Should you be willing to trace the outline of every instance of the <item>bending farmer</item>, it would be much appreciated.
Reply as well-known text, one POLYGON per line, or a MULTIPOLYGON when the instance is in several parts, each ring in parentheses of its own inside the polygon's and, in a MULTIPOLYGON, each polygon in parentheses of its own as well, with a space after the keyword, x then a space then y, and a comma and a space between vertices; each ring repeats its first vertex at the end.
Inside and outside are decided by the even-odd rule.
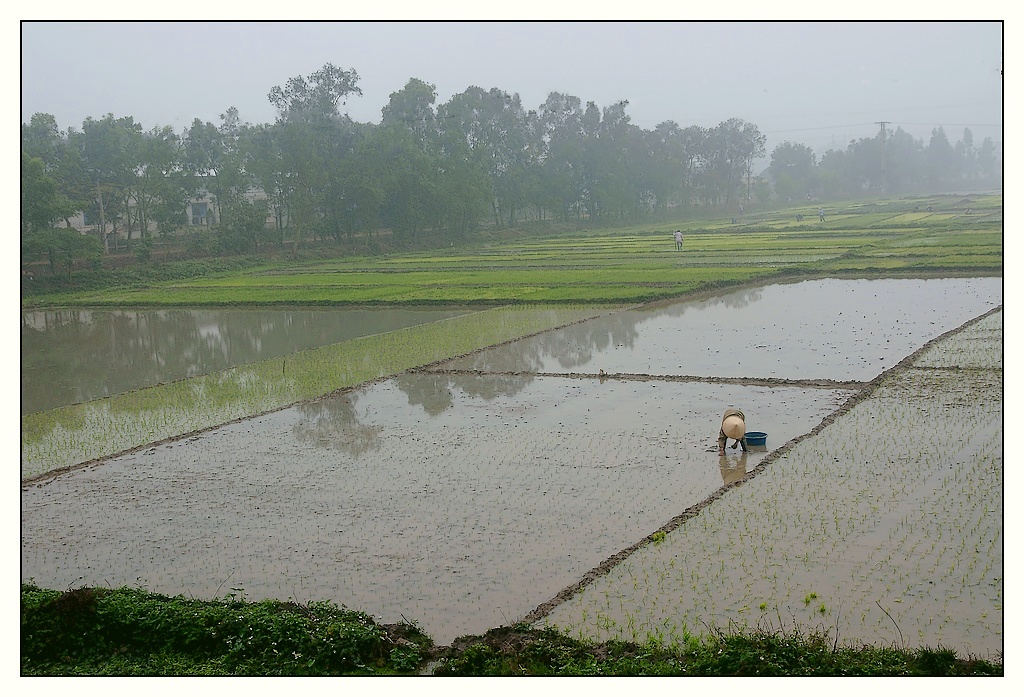
POLYGON ((725 446, 728 438, 736 439, 731 448, 735 449, 737 445, 741 445, 744 452, 748 451, 745 436, 746 429, 745 422, 745 415, 741 410, 731 407, 723 413, 721 428, 718 439, 718 451, 721 456, 725 451, 725 446))

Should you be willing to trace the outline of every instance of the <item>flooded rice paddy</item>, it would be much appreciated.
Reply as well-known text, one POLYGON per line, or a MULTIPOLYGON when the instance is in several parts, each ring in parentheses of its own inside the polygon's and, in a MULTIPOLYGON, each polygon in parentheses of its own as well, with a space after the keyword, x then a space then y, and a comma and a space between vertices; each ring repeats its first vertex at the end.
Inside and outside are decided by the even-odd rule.
POLYGON ((539 621, 588 638, 642 640, 649 636, 677 639, 710 626, 820 631, 849 644, 949 647, 964 655, 1001 658, 1003 642, 1002 375, 1002 316, 999 312, 929 349, 906 370, 885 379, 875 392, 813 436, 796 444, 747 484, 731 490, 659 542, 645 546, 539 621))
POLYGON ((223 424, 288 407, 389 376, 395 376, 419 366, 612 312, 609 308, 577 306, 517 306, 486 309, 387 332, 363 336, 275 358, 267 358, 217 372, 136 389, 109 397, 22 416, 21 465, 23 481, 58 470, 126 453, 152 443, 209 430, 223 424))
POLYGON ((1001 441, 996 430, 1001 402, 1001 312, 943 340, 861 400, 863 384, 929 341, 1002 304, 1001 278, 895 281, 811 281, 610 315, 105 461, 22 487, 22 578, 49 587, 138 585, 166 594, 334 601, 389 621, 414 620, 439 643, 527 617, 591 636, 663 635, 741 620, 781 617, 786 627, 806 619, 840 630, 840 640, 893 642, 891 614, 908 645, 940 643, 985 654, 1002 646, 1001 441), (768 432, 767 450, 714 452, 720 414, 730 403, 746 410, 749 429, 768 432), (687 511, 696 514, 656 544, 637 544, 687 511), (774 314, 780 297, 790 304, 788 313, 774 314), (617 554, 623 562, 592 571, 617 554), (927 430, 904 425, 924 418, 927 430), (581 578, 597 579, 575 592, 581 578))
POLYGON ((699 301, 665 304, 616 313, 598 322, 590 322, 543 334, 447 363, 446 367, 460 370, 615 373, 797 379, 870 380, 920 347, 925 339, 936 336, 1001 303, 1001 278, 973 279, 907 279, 859 280, 825 279, 737 290, 699 301))
POLYGON ((30 413, 102 398, 140 388, 209 373, 346 340, 456 316, 466 311, 429 309, 393 309, 386 312, 363 309, 272 309, 250 310, 226 309, 105 310, 66 309, 23 311, 21 331, 22 363, 22 413, 30 413))

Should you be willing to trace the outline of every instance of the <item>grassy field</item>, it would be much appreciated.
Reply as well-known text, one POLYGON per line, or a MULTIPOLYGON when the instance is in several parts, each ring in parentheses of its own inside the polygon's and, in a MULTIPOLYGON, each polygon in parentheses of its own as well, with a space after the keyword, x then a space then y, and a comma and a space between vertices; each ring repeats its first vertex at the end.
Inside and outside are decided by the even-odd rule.
POLYGON ((823 224, 809 206, 746 214, 742 218, 687 221, 682 252, 675 252, 671 224, 568 232, 540 237, 517 237, 449 249, 371 257, 326 258, 298 263, 284 257, 242 270, 201 277, 67 294, 25 296, 23 306, 63 305, 105 307, 323 305, 393 305, 546 303, 631 304, 673 297, 696 291, 789 275, 828 274, 907 275, 937 273, 1000 274, 1002 267, 1002 196, 997 194, 970 197, 971 214, 966 213, 962 197, 937 197, 850 203, 829 207, 823 224), (797 222, 797 212, 807 217, 797 222))

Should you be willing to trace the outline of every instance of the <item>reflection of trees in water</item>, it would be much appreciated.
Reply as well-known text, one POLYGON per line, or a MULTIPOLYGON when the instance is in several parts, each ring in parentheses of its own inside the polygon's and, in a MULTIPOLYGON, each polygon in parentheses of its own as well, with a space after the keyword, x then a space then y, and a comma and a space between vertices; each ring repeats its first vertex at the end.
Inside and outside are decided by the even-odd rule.
POLYGON ((296 406, 304 418, 293 427, 293 433, 298 441, 318 447, 343 451, 357 456, 380 447, 380 435, 384 427, 362 424, 356 410, 355 399, 352 394, 344 394, 330 398, 302 404, 296 406))
POLYGON ((730 308, 742 308, 752 303, 760 301, 762 297, 761 288, 752 288, 741 291, 725 295, 718 299, 720 303, 713 303, 709 305, 720 304, 730 308))
POLYGON ((185 310, 139 311, 101 311, 63 310, 46 314, 22 325, 22 338, 26 359, 22 366, 30 386, 35 376, 49 376, 47 392, 39 394, 30 387, 24 393, 25 407, 31 410, 96 399, 155 384, 213 372, 257 359, 263 348, 263 335, 268 331, 282 331, 280 318, 261 318, 257 312, 238 320, 223 312, 197 312, 185 310))
POLYGON ((138 388, 214 372, 247 363, 341 341, 345 339, 395 329, 438 316, 450 316, 453 312, 372 311, 272 310, 261 311, 210 310, 107 311, 63 310, 22 313, 22 337, 23 410, 31 412, 114 395, 138 388))
POLYGON ((175 372, 175 365, 192 363, 192 351, 186 347, 195 342, 197 334, 195 322, 188 320, 184 312, 166 311, 157 313, 63 310, 35 314, 31 321, 22 323, 23 368, 23 408, 30 411, 100 398, 128 391, 140 385, 147 385, 188 376, 189 372, 175 372), (41 380, 45 380, 45 391, 32 388, 41 380))
POLYGON ((452 379, 447 375, 425 373, 427 374, 403 374, 394 378, 394 382, 401 391, 406 394, 409 404, 415 406, 422 406, 425 412, 432 416, 436 416, 453 406, 454 400, 451 390, 452 379))
POLYGON ((677 317, 683 316, 687 311, 698 312, 709 310, 719 307, 734 308, 741 308, 761 300, 763 288, 759 287, 735 291, 724 295, 711 297, 701 301, 684 301, 676 302, 641 312, 649 312, 654 315, 660 316, 677 317))
POLYGON ((526 372, 542 372, 548 358, 554 359, 563 370, 573 370, 589 362, 595 353, 614 345, 632 347, 638 335, 637 326, 641 317, 632 312, 618 312, 516 341, 495 349, 483 351, 472 358, 471 369, 487 372, 503 372, 511 370, 526 372))
MULTIPOLYGON (((298 440, 320 447, 342 450, 358 455, 381 447, 379 442, 383 427, 363 424, 357 409, 358 393, 346 393, 333 397, 295 406, 304 417, 292 430, 298 440)), ((392 382, 407 397, 409 405, 420 406, 430 416, 438 416, 455 405, 455 390, 460 390, 471 398, 487 400, 514 395, 523 390, 535 378, 528 376, 407 373, 393 377, 392 382)))
POLYGON ((410 405, 421 406, 428 415, 435 416, 454 406, 454 390, 458 389, 470 397, 489 400, 502 396, 510 396, 519 393, 534 379, 530 376, 501 374, 467 375, 428 373, 401 374, 394 379, 395 384, 407 397, 410 405))
POLYGON ((491 400, 499 397, 510 396, 517 394, 533 381, 534 377, 518 375, 484 375, 482 376, 452 376, 451 385, 461 390, 471 397, 487 400, 491 400))
POLYGON ((587 363, 592 359, 594 353, 600 352, 612 346, 623 346, 632 348, 639 333, 637 329, 640 317, 636 313, 624 312, 604 316, 598 319, 570 326, 556 332, 550 337, 544 335, 540 337, 546 353, 556 359, 562 369, 571 370, 587 363))
MULTIPOLYGON (((758 301, 762 300, 762 292, 763 288, 749 288, 720 296, 716 296, 700 302, 694 306, 691 302, 689 306, 698 311, 723 306, 729 308, 741 308, 758 301)), ((680 310, 679 315, 687 308, 688 303, 680 303, 678 306, 680 310)))

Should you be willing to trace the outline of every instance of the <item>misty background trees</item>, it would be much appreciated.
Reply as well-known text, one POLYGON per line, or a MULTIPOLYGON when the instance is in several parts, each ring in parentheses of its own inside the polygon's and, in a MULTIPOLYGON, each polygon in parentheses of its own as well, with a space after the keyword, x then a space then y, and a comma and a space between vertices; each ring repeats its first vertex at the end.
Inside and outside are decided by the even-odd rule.
POLYGON ((262 244, 299 248, 307 240, 339 241, 388 233, 396 243, 464 239, 481 229, 504 229, 532 221, 638 221, 666 216, 681 217, 696 208, 735 215, 740 206, 760 203, 967 190, 1001 186, 1002 154, 989 137, 977 145, 966 127, 954 143, 940 126, 926 143, 884 122, 875 137, 859 139, 817 156, 807 145, 786 141, 767 154, 764 137, 755 125, 734 117, 710 129, 667 120, 648 131, 630 122, 627 100, 604 106, 556 91, 533 110, 523 105, 518 94, 472 86, 439 105, 434 85, 415 78, 390 96, 379 124, 354 122, 341 109, 349 95, 360 94, 358 73, 328 64, 306 77, 297 76, 267 93, 279 116, 270 124, 244 124, 234 108, 227 109, 217 124, 196 120, 180 134, 165 126, 146 129, 131 118, 108 115, 62 131, 51 115, 38 113, 22 126, 22 253, 31 258, 67 259, 96 253, 96 246, 74 244, 51 230, 70 226, 70 217, 82 210, 97 227, 96 241, 105 253, 124 242, 144 254, 152 237, 189 228, 209 252, 258 251, 262 244), (206 193, 210 204, 204 216, 186 221, 187 204, 206 193))

